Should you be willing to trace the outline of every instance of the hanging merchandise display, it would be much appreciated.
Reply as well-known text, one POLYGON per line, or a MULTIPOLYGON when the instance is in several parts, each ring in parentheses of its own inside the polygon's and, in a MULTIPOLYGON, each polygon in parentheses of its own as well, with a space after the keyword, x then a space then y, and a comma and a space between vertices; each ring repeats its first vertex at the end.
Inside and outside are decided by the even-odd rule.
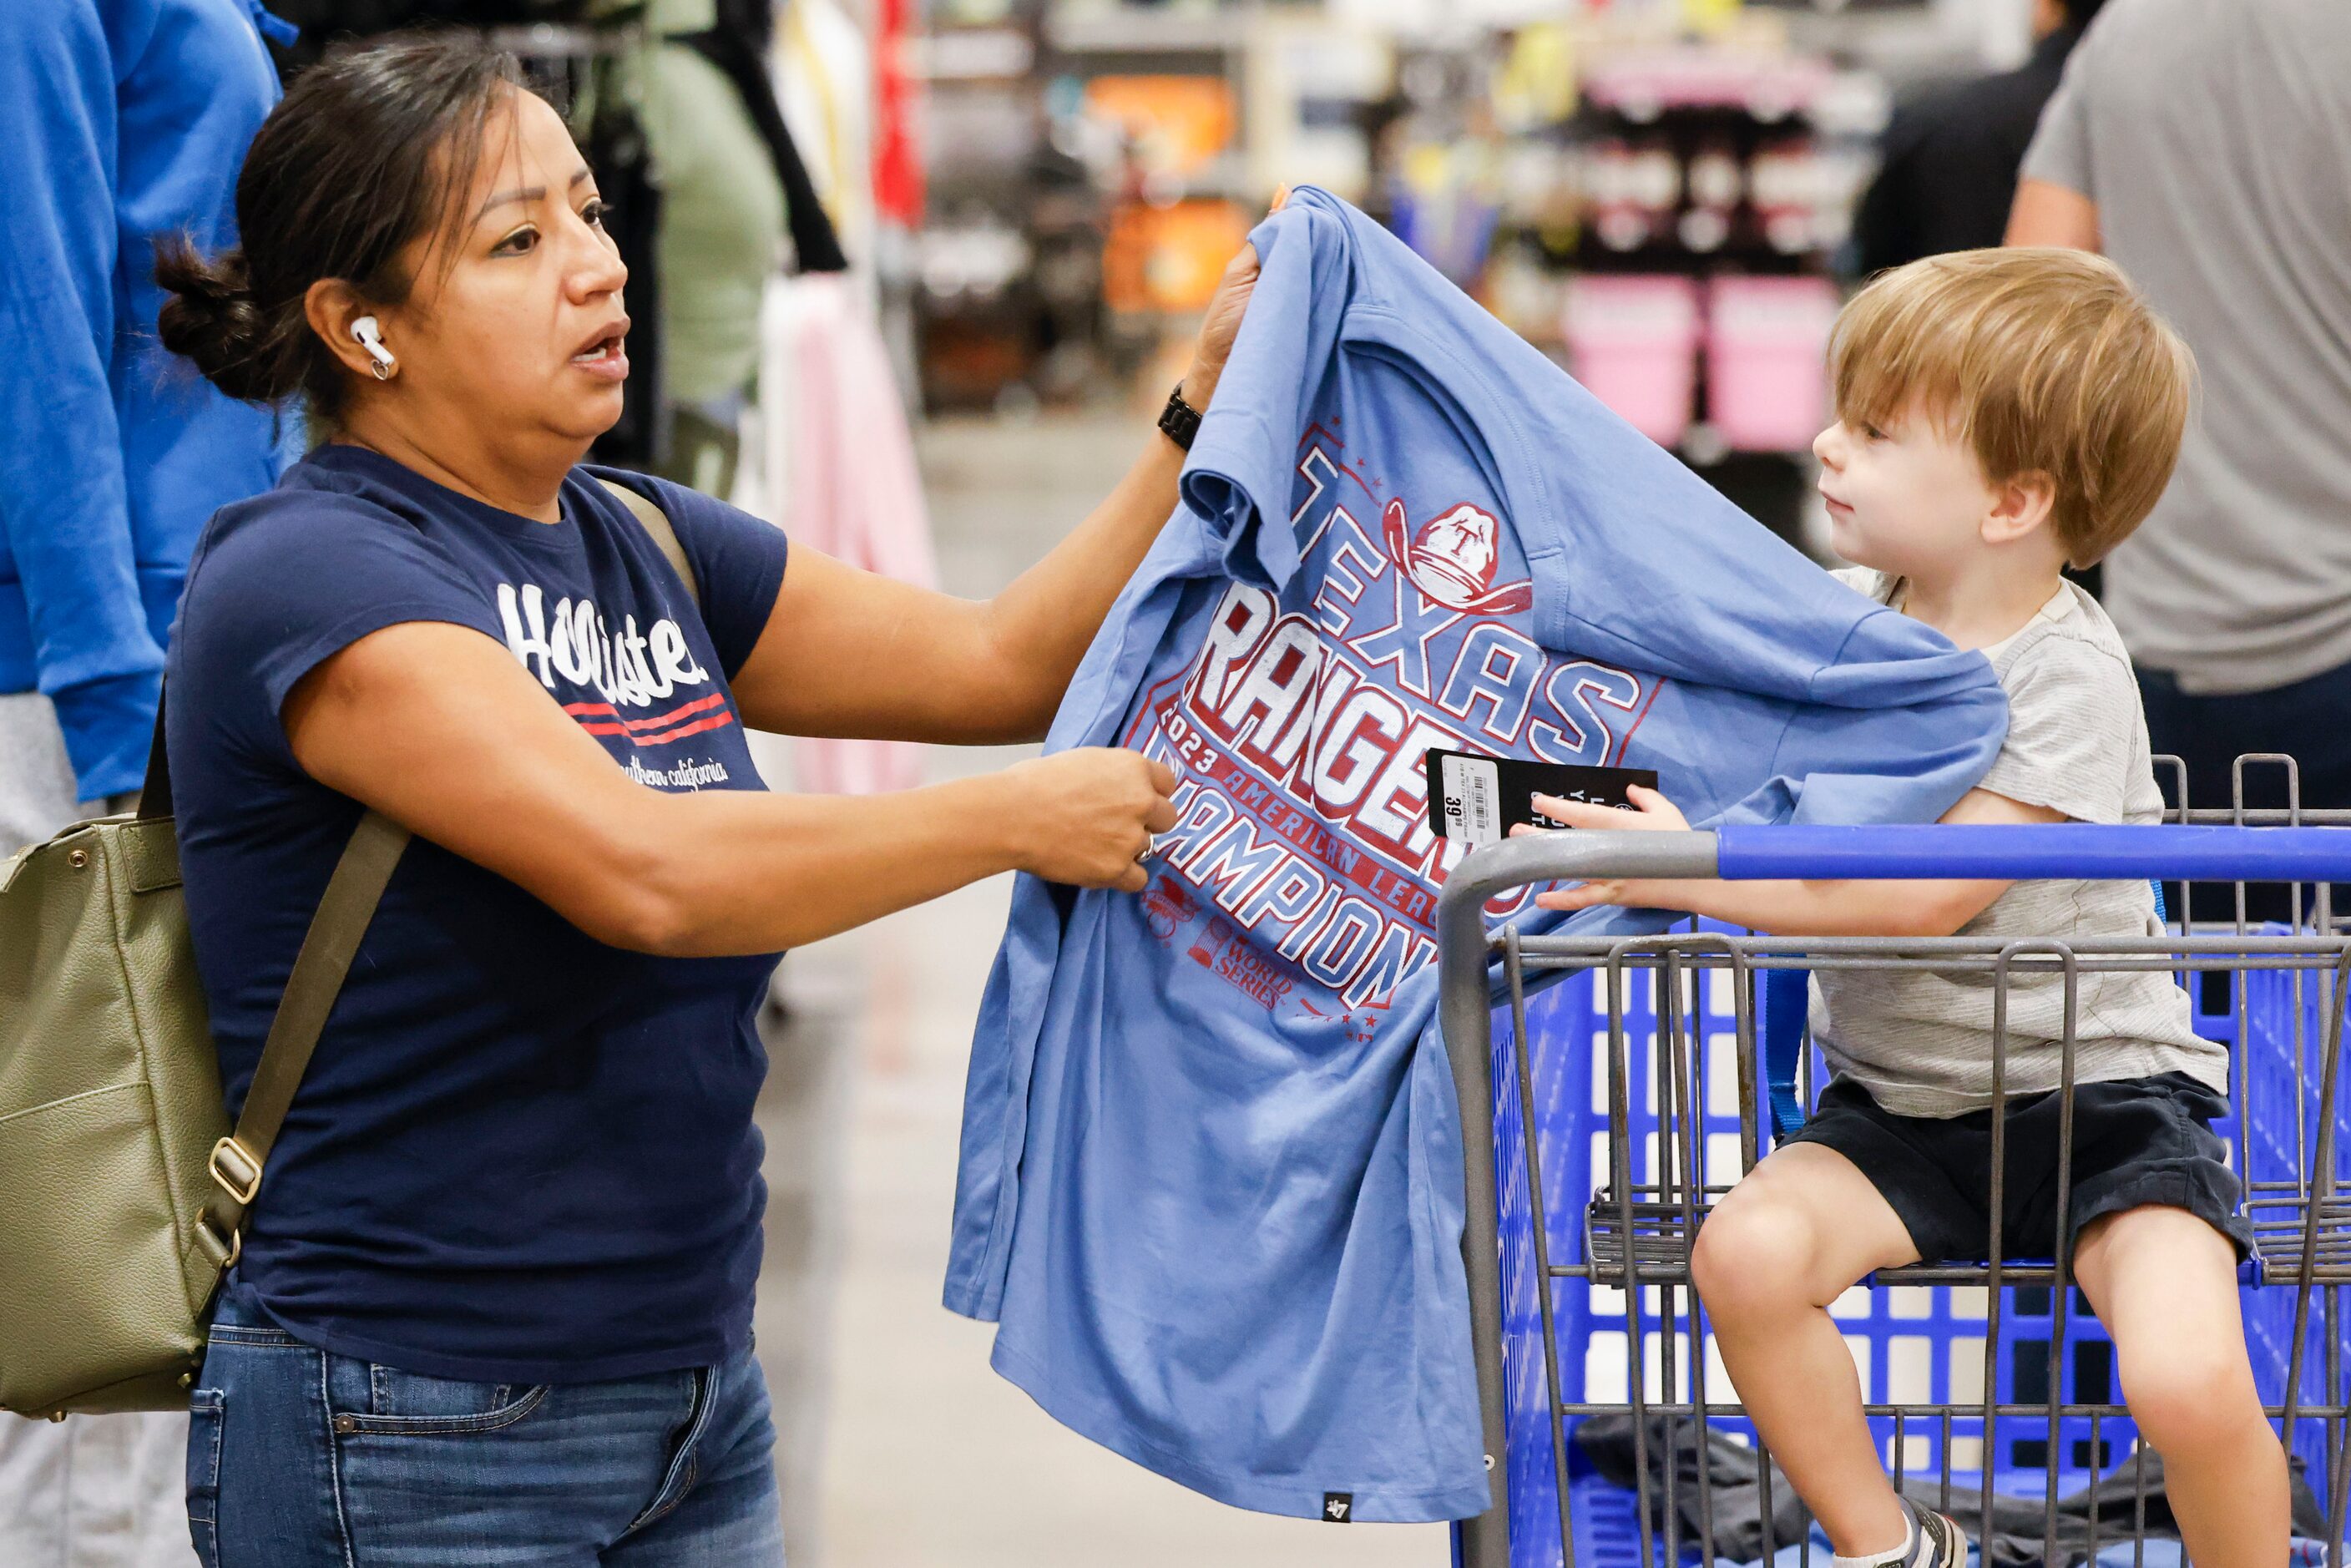
POLYGON ((805 272, 840 272, 848 267, 839 239, 778 105, 766 61, 772 43, 772 13, 766 0, 717 0, 715 26, 674 38, 709 60, 735 87, 768 155, 784 196, 786 216, 798 268, 805 272))
POLYGON ((775 93, 785 121, 853 270, 870 270, 872 263, 875 214, 872 172, 873 119, 870 92, 874 63, 863 30, 837 0, 795 0, 781 8, 774 62, 775 93))
POLYGON ((598 63, 585 115, 590 143, 639 125, 648 183, 658 192, 657 223, 624 205, 614 236, 630 268, 628 296, 637 330, 653 325, 660 352, 653 383, 631 377, 622 421, 598 444, 597 452, 716 496, 730 493, 759 359, 758 313, 766 282, 788 250, 792 264, 812 270, 840 270, 846 261, 778 106, 766 61, 772 47, 772 20, 765 0, 654 0, 642 11, 641 42, 598 63), (653 229, 650 256, 631 254, 641 230, 653 229))
MULTIPOLYGON (((1162 758, 1178 774, 1176 826, 1154 843, 1141 895, 1020 883, 974 1040, 946 1304, 999 1325, 991 1363, 1068 1426, 1163 1475, 1231 1504, 1289 1515, 1366 1521, 1457 1519, 1489 1506, 1462 1261, 1463 1165, 1452 1079, 1435 1027, 1431 930, 1438 883, 1463 849, 1430 833, 1423 755, 1431 748, 1653 769, 1702 826, 1727 821, 1932 821, 1981 775, 2004 735, 2007 707, 1987 662, 1837 583, 1741 514, 1356 209, 1309 187, 1254 233, 1263 269, 1228 370, 1185 469, 1182 504, 1094 640, 1055 722, 1048 749, 1117 744, 1162 758)), ((1575 917, 1578 931, 1658 930, 1663 915, 1598 909, 1575 917)), ((1534 933, 1563 923, 1520 896, 1493 914, 1534 933)))
POLYGON ((872 16, 874 70, 872 182, 875 208, 883 221, 907 230, 920 225, 925 209, 925 184, 918 120, 922 91, 906 60, 915 29, 915 7, 912 0, 875 0, 872 16))
MULTIPOLYGON (((927 588, 937 586, 926 506, 902 401, 878 328, 852 277, 813 273, 772 283, 763 313, 762 414, 766 480, 771 513, 799 544, 895 580, 927 588)), ((907 743, 801 737, 792 743, 796 786, 808 792, 864 794, 913 788, 923 780, 922 748, 907 743)))
POLYGON ((530 57, 527 64, 550 61, 549 46, 567 42, 567 36, 600 34, 622 20, 627 7, 596 0, 269 0, 269 10, 297 30, 298 36, 282 49, 288 75, 313 63, 340 40, 381 37, 411 29, 441 26, 462 26, 496 31, 500 46, 530 57))

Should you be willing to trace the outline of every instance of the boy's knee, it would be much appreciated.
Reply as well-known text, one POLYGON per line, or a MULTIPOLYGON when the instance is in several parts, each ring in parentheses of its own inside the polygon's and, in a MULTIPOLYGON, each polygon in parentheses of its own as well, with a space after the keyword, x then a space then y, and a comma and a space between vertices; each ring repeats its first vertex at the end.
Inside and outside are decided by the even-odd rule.
POLYGON ((2147 1440, 2159 1451, 2175 1454, 2216 1437, 2234 1438, 2248 1422, 2261 1418, 2258 1396, 2241 1345, 2212 1344, 2168 1346, 2126 1362, 2121 1369, 2126 1405, 2147 1440))
POLYGON ((1704 1222, 1694 1247, 1691 1262, 1692 1281, 1709 1310, 1719 1315, 1816 1305, 1817 1239, 1811 1218, 1793 1207, 1764 1202, 1749 1204, 1728 1203, 1704 1222))

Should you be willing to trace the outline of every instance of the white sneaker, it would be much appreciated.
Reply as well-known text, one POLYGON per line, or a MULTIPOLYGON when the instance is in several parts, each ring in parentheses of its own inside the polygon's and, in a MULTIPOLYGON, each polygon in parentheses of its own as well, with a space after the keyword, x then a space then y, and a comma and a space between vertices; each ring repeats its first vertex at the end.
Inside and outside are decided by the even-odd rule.
POLYGON ((1886 1559, 1882 1568, 1968 1568, 1970 1544, 1962 1530, 1949 1517, 1913 1508, 1911 1511, 1916 1528, 1916 1540, 1908 1554, 1886 1559))

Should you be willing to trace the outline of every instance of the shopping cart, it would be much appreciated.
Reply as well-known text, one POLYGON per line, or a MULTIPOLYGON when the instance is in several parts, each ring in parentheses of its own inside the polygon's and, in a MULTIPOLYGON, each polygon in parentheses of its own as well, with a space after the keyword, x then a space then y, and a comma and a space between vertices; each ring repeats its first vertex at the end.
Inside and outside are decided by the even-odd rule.
MULTIPOLYGON (((1712 833, 1581 832, 1511 841, 1475 852, 1447 882, 1439 914, 1443 1026, 1462 1112, 1468 1186, 1465 1250, 1494 1508, 1459 1528, 1456 1556, 1464 1568, 1626 1568, 1719 1561, 1712 1440, 1750 1450, 1762 1559, 1826 1563, 1802 1527, 1774 1538, 1774 1475, 1708 1347, 1704 1310, 1689 1288, 1689 1247, 1711 1204, 1769 1148, 1764 977, 1833 967, 1974 971, 1990 980, 2001 1025, 2011 977, 2052 975, 2065 989, 2064 1096, 2072 1095, 2075 987, 2086 973, 2168 969, 2190 988, 2200 1030, 2233 1047, 2231 1148, 2258 1246, 2244 1271, 2248 1333, 2264 1399, 2321 1511, 2328 1561, 2342 1564, 2350 1475, 2351 1090, 2339 1085, 2351 944, 2334 918, 2327 882, 2351 882, 2351 814, 2244 809, 2241 767, 2235 807, 2174 813, 2168 827, 1727 828, 1712 833), (1487 930, 1485 901, 1525 883, 1607 876, 1766 878, 2163 878, 2175 936, 2086 942, 1779 938, 1691 927, 1640 939, 1532 938, 1487 930), (1595 1415, 1614 1415, 1636 1479, 1628 1490, 1602 1484, 1580 1456, 1573 1428, 1595 1415), (2247 923, 2246 883, 2294 885, 2292 918, 2260 929, 2247 923)), ((2102 1334, 2070 1286, 2068 1260, 2008 1257, 1995 1228, 1988 1264, 1886 1270, 1836 1310, 1855 1352, 1889 1469, 1991 1516, 1997 1498, 2037 1505, 2043 1562, 2147 1562, 2148 1461, 2115 1390, 2102 1334), (2078 1528, 2061 1544, 2061 1497, 2088 1498, 2088 1551, 2078 1528)), ((1818 1063, 1801 1051, 1805 1103, 1818 1063)))

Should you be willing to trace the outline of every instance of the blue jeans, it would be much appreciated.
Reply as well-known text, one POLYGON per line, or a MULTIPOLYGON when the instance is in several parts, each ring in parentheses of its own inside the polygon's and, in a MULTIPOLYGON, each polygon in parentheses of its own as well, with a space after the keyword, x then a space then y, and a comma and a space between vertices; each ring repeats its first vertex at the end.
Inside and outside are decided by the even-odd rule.
POLYGON ((223 1304, 193 1397, 186 1491, 193 1539, 205 1568, 782 1568, 783 1554, 768 1393, 758 1364, 747 1352, 723 1365, 601 1383, 529 1385, 462 1382, 419 1375, 305 1346, 256 1314, 223 1304))

